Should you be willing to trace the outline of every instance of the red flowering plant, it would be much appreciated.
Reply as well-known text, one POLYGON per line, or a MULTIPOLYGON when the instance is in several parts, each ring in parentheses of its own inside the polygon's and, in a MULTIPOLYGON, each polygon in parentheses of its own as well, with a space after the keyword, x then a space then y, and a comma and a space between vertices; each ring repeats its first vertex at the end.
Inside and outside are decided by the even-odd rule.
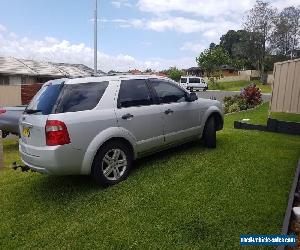
POLYGON ((253 107, 261 103, 262 102, 262 98, 261 91, 255 84, 250 84, 241 91, 241 96, 246 100, 247 104, 250 107, 248 108, 253 107))

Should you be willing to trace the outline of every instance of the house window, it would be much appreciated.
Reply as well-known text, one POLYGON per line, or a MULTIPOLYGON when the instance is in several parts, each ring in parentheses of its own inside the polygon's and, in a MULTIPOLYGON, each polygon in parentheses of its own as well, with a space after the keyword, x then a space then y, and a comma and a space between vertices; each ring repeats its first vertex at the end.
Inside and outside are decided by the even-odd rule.
POLYGON ((22 77, 21 80, 21 84, 23 85, 27 83, 27 77, 22 77))
POLYGON ((9 77, 7 76, 0 76, 0 85, 9 85, 9 77))

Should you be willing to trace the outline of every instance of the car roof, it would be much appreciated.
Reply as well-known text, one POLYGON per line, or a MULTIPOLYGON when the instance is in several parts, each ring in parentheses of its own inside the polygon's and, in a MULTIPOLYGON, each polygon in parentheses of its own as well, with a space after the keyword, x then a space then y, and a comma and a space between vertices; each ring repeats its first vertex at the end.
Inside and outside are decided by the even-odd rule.
POLYGON ((194 76, 188 75, 190 76, 181 76, 181 78, 202 78, 204 77, 194 76))
POLYGON ((75 84, 93 82, 114 81, 124 80, 137 79, 162 79, 174 82, 174 81, 166 77, 159 76, 153 75, 139 75, 126 74, 122 75, 105 75, 97 77, 87 77, 79 78, 67 79, 65 80, 65 84, 75 84))

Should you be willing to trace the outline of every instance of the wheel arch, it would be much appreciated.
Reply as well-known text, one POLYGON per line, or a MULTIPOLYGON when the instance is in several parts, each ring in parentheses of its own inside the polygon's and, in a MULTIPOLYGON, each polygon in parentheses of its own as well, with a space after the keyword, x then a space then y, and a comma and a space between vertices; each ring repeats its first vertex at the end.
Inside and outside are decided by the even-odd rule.
POLYGON ((207 121, 210 117, 213 117, 215 120, 215 125, 216 131, 222 130, 224 125, 224 119, 222 114, 218 108, 214 106, 212 107, 210 107, 206 112, 204 118, 203 129, 207 121))
POLYGON ((134 136, 128 131, 123 128, 116 127, 114 128, 110 128, 106 130, 103 131, 96 136, 89 145, 85 153, 81 169, 81 174, 84 175, 89 175, 91 172, 92 165, 95 157, 97 153, 101 148, 103 145, 111 141, 121 141, 128 145, 133 155, 133 159, 135 159, 137 155, 136 150, 136 140, 134 136))

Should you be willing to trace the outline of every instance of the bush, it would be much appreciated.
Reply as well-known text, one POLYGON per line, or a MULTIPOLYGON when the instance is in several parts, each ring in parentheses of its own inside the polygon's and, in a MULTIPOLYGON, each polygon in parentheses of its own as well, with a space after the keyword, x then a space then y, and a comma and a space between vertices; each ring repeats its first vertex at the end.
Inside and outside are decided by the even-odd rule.
POLYGON ((224 99, 224 103, 225 107, 224 109, 225 113, 228 113, 235 112, 248 109, 248 106, 246 100, 240 95, 236 95, 231 97, 225 97, 224 99))
POLYGON ((260 89, 254 84, 251 84, 242 90, 240 95, 236 95, 231 97, 225 97, 224 99, 224 103, 225 107, 223 112, 228 113, 236 112, 249 109, 254 107, 262 102, 261 93, 260 89))
POLYGON ((240 111, 240 108, 238 103, 234 103, 228 107, 228 113, 236 112, 240 111))
POLYGON ((255 84, 251 84, 245 88, 241 91, 241 96, 246 100, 247 104, 249 107, 253 107, 256 106, 262 102, 261 91, 255 84))
POLYGON ((168 72, 168 77, 175 81, 178 81, 176 82, 180 81, 180 79, 183 74, 183 72, 175 67, 173 67, 169 69, 168 72))

